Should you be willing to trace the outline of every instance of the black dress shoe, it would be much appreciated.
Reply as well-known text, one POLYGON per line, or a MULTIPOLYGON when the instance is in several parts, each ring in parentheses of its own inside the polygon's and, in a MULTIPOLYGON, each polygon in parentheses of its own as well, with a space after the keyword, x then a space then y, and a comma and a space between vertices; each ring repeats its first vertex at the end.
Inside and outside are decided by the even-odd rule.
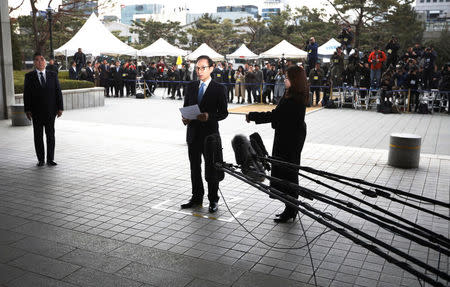
POLYGON ((189 202, 184 204, 181 204, 181 209, 185 209, 189 208, 200 207, 202 206, 202 202, 200 201, 189 200, 189 202))
POLYGON ((284 213, 283 213, 278 216, 280 217, 274 218, 274 222, 277 223, 285 223, 291 220, 291 218, 293 223, 296 219, 297 213, 292 214, 284 213))
POLYGON ((211 213, 215 213, 218 209, 218 203, 216 202, 210 202, 209 208, 209 212, 211 213))
POLYGON ((35 165, 39 167, 40 167, 44 166, 45 162, 44 161, 40 161, 35 165))
POLYGON ((56 162, 52 161, 47 161, 47 165, 50 166, 55 166, 58 164, 56 162))

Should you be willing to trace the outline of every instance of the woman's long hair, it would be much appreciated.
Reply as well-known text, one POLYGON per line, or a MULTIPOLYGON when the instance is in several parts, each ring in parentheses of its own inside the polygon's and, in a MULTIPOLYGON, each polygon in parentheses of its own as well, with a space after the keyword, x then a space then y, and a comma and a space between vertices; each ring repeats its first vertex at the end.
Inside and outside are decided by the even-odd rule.
POLYGON ((292 65, 287 70, 287 77, 290 82, 290 87, 287 89, 286 94, 289 97, 291 97, 300 103, 307 105, 309 102, 309 89, 305 71, 303 68, 296 65, 292 65))

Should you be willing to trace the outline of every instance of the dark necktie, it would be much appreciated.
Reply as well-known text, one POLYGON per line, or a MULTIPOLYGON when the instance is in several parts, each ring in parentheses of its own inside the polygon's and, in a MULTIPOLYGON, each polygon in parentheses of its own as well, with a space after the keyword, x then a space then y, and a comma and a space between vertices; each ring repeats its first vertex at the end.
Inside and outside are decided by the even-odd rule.
POLYGON ((43 72, 40 72, 40 78, 41 86, 44 87, 45 87, 46 84, 45 79, 43 75, 43 72))

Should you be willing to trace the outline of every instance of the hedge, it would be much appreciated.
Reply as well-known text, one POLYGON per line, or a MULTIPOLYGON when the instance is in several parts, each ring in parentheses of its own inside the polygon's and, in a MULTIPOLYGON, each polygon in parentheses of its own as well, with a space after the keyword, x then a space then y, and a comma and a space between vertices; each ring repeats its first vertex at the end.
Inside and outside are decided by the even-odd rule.
MULTIPOLYGON (((77 89, 86 88, 90 88, 95 86, 94 83, 88 81, 70 80, 68 78, 68 71, 61 71, 63 72, 59 72, 58 76, 61 87, 62 90, 77 89)), ((19 94, 23 93, 24 87, 24 75, 29 71, 14 71, 14 90, 15 94, 19 94)))

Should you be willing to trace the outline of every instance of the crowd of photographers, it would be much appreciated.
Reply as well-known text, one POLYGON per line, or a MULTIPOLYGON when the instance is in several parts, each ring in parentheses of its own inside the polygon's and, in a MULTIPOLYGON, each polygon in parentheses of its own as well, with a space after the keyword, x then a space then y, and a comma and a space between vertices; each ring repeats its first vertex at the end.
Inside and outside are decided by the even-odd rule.
MULTIPOLYGON (((374 90, 386 92, 396 90, 411 90, 411 103, 417 111, 420 91, 436 89, 443 91, 450 91, 450 63, 438 68, 436 64, 437 55, 432 46, 423 48, 419 43, 402 52, 395 36, 383 47, 376 46, 369 52, 362 52, 352 46, 354 36, 350 26, 345 26, 338 38, 341 44, 331 57, 329 63, 325 63, 319 59, 318 46, 313 36, 305 45, 308 55, 305 67, 309 79, 311 94, 311 105, 326 104, 329 97, 329 93, 333 88, 346 87, 358 88, 362 97, 374 90)), ((92 63, 86 60, 85 54, 80 49, 74 56, 69 72, 70 79, 93 81, 96 86, 105 87, 105 96, 136 96, 136 79, 146 80, 146 84, 142 86, 148 96, 152 96, 157 86, 167 88, 167 96, 171 99, 183 99, 185 83, 196 79, 194 64, 187 61, 180 65, 174 64, 170 65, 161 58, 157 63, 153 62, 148 63, 133 61, 109 61, 98 58, 92 63)), ((248 62, 238 66, 225 62, 214 63, 213 78, 227 87, 229 103, 277 103, 284 93, 285 69, 293 63, 283 58, 272 62, 265 61, 262 66, 248 62)), ((47 68, 58 71, 52 59, 47 68)))

